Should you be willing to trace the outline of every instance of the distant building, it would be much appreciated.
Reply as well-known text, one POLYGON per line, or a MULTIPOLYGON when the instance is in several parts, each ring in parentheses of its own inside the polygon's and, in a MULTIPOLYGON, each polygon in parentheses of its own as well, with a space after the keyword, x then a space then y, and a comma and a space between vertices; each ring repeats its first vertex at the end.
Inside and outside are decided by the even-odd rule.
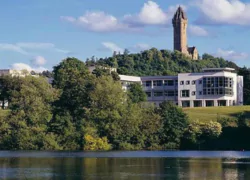
POLYGON ((106 67, 98 65, 94 65, 96 66, 89 66, 88 69, 91 74, 95 69, 100 68, 98 69, 102 69, 109 70, 110 74, 112 72, 117 72, 117 69, 116 68, 106 67))
POLYGON ((234 69, 230 68, 206 68, 200 73, 181 73, 176 76, 152 76, 140 77, 119 75, 122 83, 123 89, 127 90, 129 84, 136 82, 141 83, 145 92, 146 92, 149 101, 158 105, 164 101, 170 101, 181 107, 197 107, 220 106, 226 106, 243 105, 243 77, 236 74, 234 69))
POLYGON ((173 17, 172 22, 174 30, 174 50, 180 51, 182 53, 190 57, 194 60, 198 60, 198 51, 196 47, 188 47, 187 42, 187 33, 188 19, 184 11, 181 7, 179 7, 173 17))
POLYGON ((15 76, 19 76, 23 77, 28 75, 32 75, 30 74, 32 73, 26 70, 20 70, 6 69, 1 69, 0 72, 0 76, 6 75, 15 76))

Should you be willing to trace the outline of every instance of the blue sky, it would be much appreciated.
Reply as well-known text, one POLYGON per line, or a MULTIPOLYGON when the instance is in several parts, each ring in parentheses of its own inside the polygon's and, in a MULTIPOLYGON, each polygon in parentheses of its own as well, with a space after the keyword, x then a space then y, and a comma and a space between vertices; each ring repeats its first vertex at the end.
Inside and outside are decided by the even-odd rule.
POLYGON ((205 52, 231 60, 242 66, 250 66, 250 39, 250 3, 246 0, 159 0, 152 1, 140 0, 129 0, 125 1, 109 0, 37 0, 10 0, 1 2, 0 11, 0 20, 1 24, 0 33, 0 68, 31 69, 39 71, 46 69, 50 70, 63 59, 69 56, 74 56, 84 61, 90 56, 103 57, 112 55, 112 51, 122 51, 126 48, 133 52, 138 52, 153 47, 160 49, 173 49, 173 32, 171 21, 173 14, 180 4, 185 10, 189 19, 188 32, 188 45, 197 47, 201 56, 205 52))

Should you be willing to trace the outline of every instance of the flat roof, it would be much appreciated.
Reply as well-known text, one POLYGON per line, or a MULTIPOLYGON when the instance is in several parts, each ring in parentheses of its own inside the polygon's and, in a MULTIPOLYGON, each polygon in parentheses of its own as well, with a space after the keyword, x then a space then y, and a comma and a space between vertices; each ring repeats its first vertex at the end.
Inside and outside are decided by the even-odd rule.
POLYGON ((140 82, 141 80, 141 78, 137 76, 131 76, 123 75, 119 75, 121 81, 125 81, 136 82, 140 82))
POLYGON ((141 79, 144 80, 156 80, 171 79, 178 79, 178 76, 142 76, 141 79))
POLYGON ((235 71, 235 69, 233 68, 229 68, 225 67, 227 68, 203 68, 202 71, 235 71))

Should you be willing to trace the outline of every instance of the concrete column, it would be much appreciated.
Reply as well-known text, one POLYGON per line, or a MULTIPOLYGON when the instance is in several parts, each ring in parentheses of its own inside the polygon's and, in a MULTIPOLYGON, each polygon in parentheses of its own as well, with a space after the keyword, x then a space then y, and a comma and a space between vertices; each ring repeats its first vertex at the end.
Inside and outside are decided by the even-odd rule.
POLYGON ((193 100, 190 100, 190 107, 193 108, 194 106, 193 100))
POLYGON ((206 107, 206 103, 205 100, 202 100, 202 107, 206 107))
POLYGON ((229 100, 226 100, 226 106, 231 106, 229 104, 229 100))
POLYGON ((181 107, 182 107, 182 101, 179 100, 178 102, 178 106, 181 107))
POLYGON ((214 106, 217 107, 218 105, 218 101, 216 100, 214 100, 214 106))

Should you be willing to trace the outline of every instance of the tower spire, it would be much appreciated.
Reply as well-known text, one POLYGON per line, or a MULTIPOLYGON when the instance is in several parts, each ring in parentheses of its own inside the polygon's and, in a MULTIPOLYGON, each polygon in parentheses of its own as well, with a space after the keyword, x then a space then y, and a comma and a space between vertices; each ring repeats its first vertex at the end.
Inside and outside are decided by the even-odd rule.
POLYGON ((187 20, 187 18, 186 14, 181 6, 179 4, 179 6, 175 14, 174 13, 173 22, 175 20, 179 20, 183 19, 187 20))

